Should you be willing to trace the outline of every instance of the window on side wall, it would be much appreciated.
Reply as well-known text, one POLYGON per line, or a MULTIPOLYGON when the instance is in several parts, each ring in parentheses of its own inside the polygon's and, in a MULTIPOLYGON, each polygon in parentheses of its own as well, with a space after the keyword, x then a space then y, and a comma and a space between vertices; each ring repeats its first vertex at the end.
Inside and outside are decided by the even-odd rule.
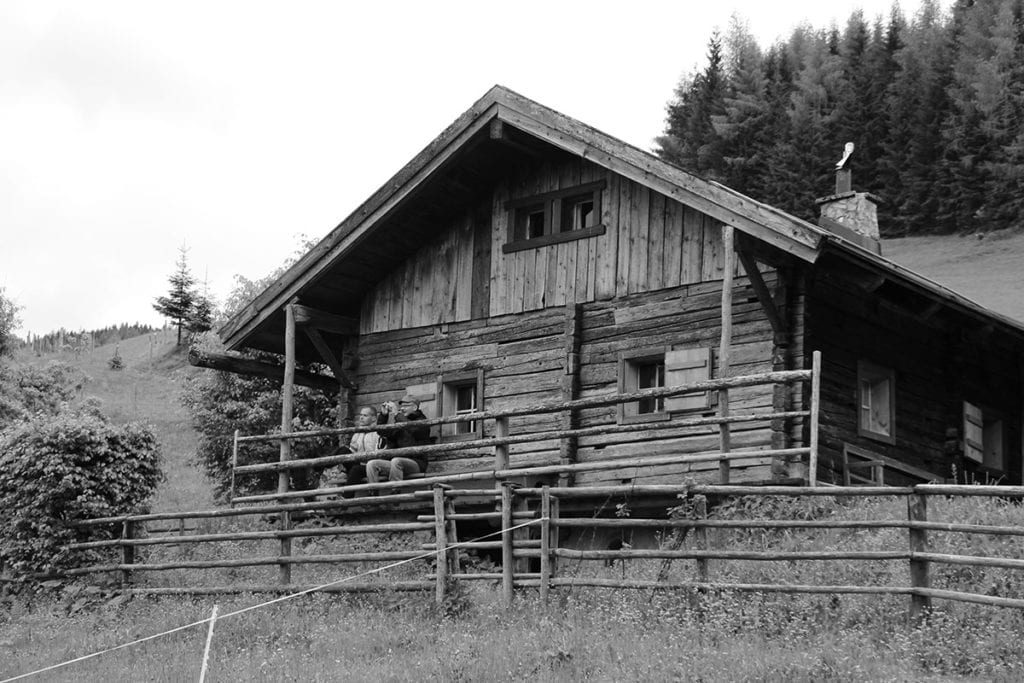
POLYGON ((512 200, 507 203, 509 214, 509 226, 508 242, 503 245, 503 252, 507 253, 604 234, 605 226, 601 224, 601 195, 606 183, 600 181, 565 189, 512 200))
MULTIPOLYGON (((711 375, 711 350, 707 348, 686 348, 656 347, 620 353, 619 362, 619 393, 629 393, 654 388, 685 386, 709 379, 711 375)), ((710 391, 671 397, 656 397, 644 398, 634 402, 619 404, 619 423, 625 423, 664 420, 669 419, 673 413, 706 410, 711 407, 710 391)))
POLYGON ((890 444, 895 444, 895 375, 893 370, 867 361, 858 361, 857 395, 858 403, 858 433, 863 436, 890 444))
MULTIPOLYGON (((483 369, 457 373, 444 373, 439 382, 439 393, 440 415, 445 416, 465 415, 482 411, 483 383, 483 369)), ((443 441, 470 440, 482 437, 482 421, 477 420, 442 424, 441 435, 443 441)))
POLYGON ((963 407, 964 429, 964 453, 965 457, 989 469, 1002 472, 1006 470, 1006 450, 1005 419, 1000 412, 965 401, 963 407))

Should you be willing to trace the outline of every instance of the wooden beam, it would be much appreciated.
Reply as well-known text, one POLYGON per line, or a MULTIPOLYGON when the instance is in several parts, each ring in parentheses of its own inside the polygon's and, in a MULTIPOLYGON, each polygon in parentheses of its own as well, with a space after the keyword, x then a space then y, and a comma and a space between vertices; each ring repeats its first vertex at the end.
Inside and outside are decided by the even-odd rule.
POLYGON ((341 387, 352 390, 357 390, 356 385, 348 378, 343 369, 340 361, 335 355, 316 328, 310 327, 303 329, 323 359, 331 369, 341 387))
MULTIPOLYGON (((719 355, 719 377, 724 378, 730 375, 733 318, 732 314, 733 300, 732 293, 735 268, 735 236, 733 226, 725 225, 722 230, 724 261, 724 276, 722 284, 721 315, 721 333, 719 355)), ((730 425, 724 422, 719 425, 720 449, 722 457, 719 463, 719 484, 728 484, 730 479, 730 463, 727 456, 731 449, 731 438, 730 425)), ((719 391, 719 417, 728 418, 730 411, 728 389, 724 388, 719 391)))
POLYGON ((784 324, 770 292, 758 268, 755 260, 740 247, 737 251, 739 258, 771 325, 776 336, 784 334, 784 324))
POLYGON ((296 327, 311 328, 348 336, 357 335, 359 331, 359 323, 358 319, 342 316, 301 305, 295 304, 293 307, 296 327))
MULTIPOLYGON (((207 352, 191 349, 188 355, 189 363, 194 366, 245 375, 262 377, 278 381, 283 381, 284 375, 284 366, 230 355, 207 352)), ((338 383, 334 378, 305 371, 295 370, 295 383, 332 394, 338 393, 338 383)))
POLYGON ((505 124, 501 119, 496 118, 491 120, 489 127, 489 139, 500 143, 534 158, 543 158, 544 156, 540 150, 518 141, 512 139, 509 131, 505 124))

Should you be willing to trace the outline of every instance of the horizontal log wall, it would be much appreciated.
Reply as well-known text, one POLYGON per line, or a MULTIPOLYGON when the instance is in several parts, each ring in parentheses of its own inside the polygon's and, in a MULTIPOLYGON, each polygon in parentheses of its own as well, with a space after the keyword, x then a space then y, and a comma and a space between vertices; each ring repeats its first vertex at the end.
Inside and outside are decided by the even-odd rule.
MULTIPOLYGON (((972 400, 1003 411, 1007 421, 1008 480, 1003 483, 1020 483, 1021 440, 1020 427, 1019 363, 1016 358, 978 335, 971 339, 963 327, 940 315, 922 316, 890 300, 883 289, 871 294, 839 275, 816 279, 808 295, 807 347, 823 351, 820 445, 823 481, 841 483, 843 444, 859 447, 931 473, 941 480, 951 478, 956 470, 962 482, 965 463, 962 458, 963 400, 972 400), (857 365, 861 359, 895 371, 895 444, 858 434, 857 365)), ((886 469, 886 484, 916 483, 920 480, 886 469)))
MULTIPOLYGON (((581 398, 618 392, 620 353, 646 348, 686 347, 717 348, 721 327, 720 321, 721 281, 697 284, 584 305, 581 324, 581 398)), ((579 438, 578 461, 586 462, 624 456, 651 456, 716 452, 720 446, 717 427, 711 426, 663 430, 659 429, 647 435, 609 434, 579 438)), ((734 290, 733 325, 732 376, 772 371, 772 329, 747 279, 740 277, 734 290)), ((717 462, 579 473, 576 484, 588 486, 610 483, 647 483, 677 480, 686 475, 702 480, 718 479, 717 462)), ((770 385, 730 390, 730 411, 737 413, 773 410, 773 390, 770 385)), ((771 446, 771 421, 732 425, 732 445, 737 451, 771 446)), ((771 457, 737 464, 737 480, 763 480, 771 478, 771 457)), ((617 406, 581 410, 581 427, 615 424, 618 418, 617 406)), ((695 413, 680 413, 678 417, 694 417, 695 413)), ((716 358, 714 376, 719 376, 716 358)), ((714 406, 704 412, 713 414, 714 406)))
MULTIPOLYGON (((446 374, 482 369, 484 374, 483 408, 488 409, 509 409, 562 400, 560 382, 564 372, 563 343, 565 309, 549 309, 525 314, 365 335, 360 340, 356 374, 359 390, 355 400, 360 405, 376 405, 385 400, 398 400, 409 386, 436 383, 446 374)), ((429 474, 471 469, 493 469, 494 459, 492 448, 479 449, 478 455, 461 453, 438 457, 429 467, 429 474)), ((558 463, 558 441, 553 441, 513 445, 509 448, 513 467, 558 463)), ((510 419, 511 433, 518 434, 559 429, 559 417, 556 413, 514 417, 510 419)), ((484 437, 493 436, 493 423, 484 422, 484 437)), ((428 406, 428 417, 437 417, 428 406)))

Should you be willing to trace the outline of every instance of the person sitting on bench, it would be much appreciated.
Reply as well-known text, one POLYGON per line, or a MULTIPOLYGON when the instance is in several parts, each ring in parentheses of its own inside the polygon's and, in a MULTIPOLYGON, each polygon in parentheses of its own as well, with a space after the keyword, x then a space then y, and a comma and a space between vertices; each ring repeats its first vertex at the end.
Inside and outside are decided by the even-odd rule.
MULTIPOLYGON (((421 456, 399 456, 388 459, 371 459, 366 466, 367 478, 370 483, 376 483, 384 481, 402 481, 409 475, 424 473, 427 467, 426 457, 421 456)), ((397 405, 392 401, 385 402, 382 406, 379 423, 384 424, 390 423, 397 424, 412 422, 427 419, 419 407, 419 401, 413 395, 405 395, 397 405)), ((430 443, 430 427, 425 425, 419 425, 400 430, 388 431, 388 446, 394 448, 408 448, 430 443)))
MULTIPOLYGON (((365 483, 367 479, 367 468, 364 463, 356 462, 342 464, 325 471, 321 478, 321 487, 333 487, 365 483)), ((387 447, 387 441, 375 431, 368 432, 357 432, 352 435, 348 446, 343 446, 338 450, 338 454, 362 453, 380 450, 387 447)), ((357 419, 357 427, 366 428, 377 426, 378 421, 378 410, 372 406, 365 406, 360 409, 357 419)))

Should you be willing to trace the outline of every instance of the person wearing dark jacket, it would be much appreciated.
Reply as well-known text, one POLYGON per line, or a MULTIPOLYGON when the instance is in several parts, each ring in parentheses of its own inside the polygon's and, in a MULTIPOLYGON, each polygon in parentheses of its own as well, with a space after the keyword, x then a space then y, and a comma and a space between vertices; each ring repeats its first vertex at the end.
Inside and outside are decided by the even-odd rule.
MULTIPOLYGON (((387 460, 383 459, 370 460, 366 465, 367 479, 371 484, 383 481, 402 481, 409 475, 425 472, 427 467, 426 457, 421 456, 395 456, 387 460)), ((393 402, 383 403, 378 424, 400 424, 423 420, 427 418, 419 408, 419 401, 413 395, 405 395, 397 405, 393 402)), ((389 448, 405 448, 428 444, 430 440, 430 428, 426 425, 418 425, 399 430, 388 430, 387 435, 389 448)))

